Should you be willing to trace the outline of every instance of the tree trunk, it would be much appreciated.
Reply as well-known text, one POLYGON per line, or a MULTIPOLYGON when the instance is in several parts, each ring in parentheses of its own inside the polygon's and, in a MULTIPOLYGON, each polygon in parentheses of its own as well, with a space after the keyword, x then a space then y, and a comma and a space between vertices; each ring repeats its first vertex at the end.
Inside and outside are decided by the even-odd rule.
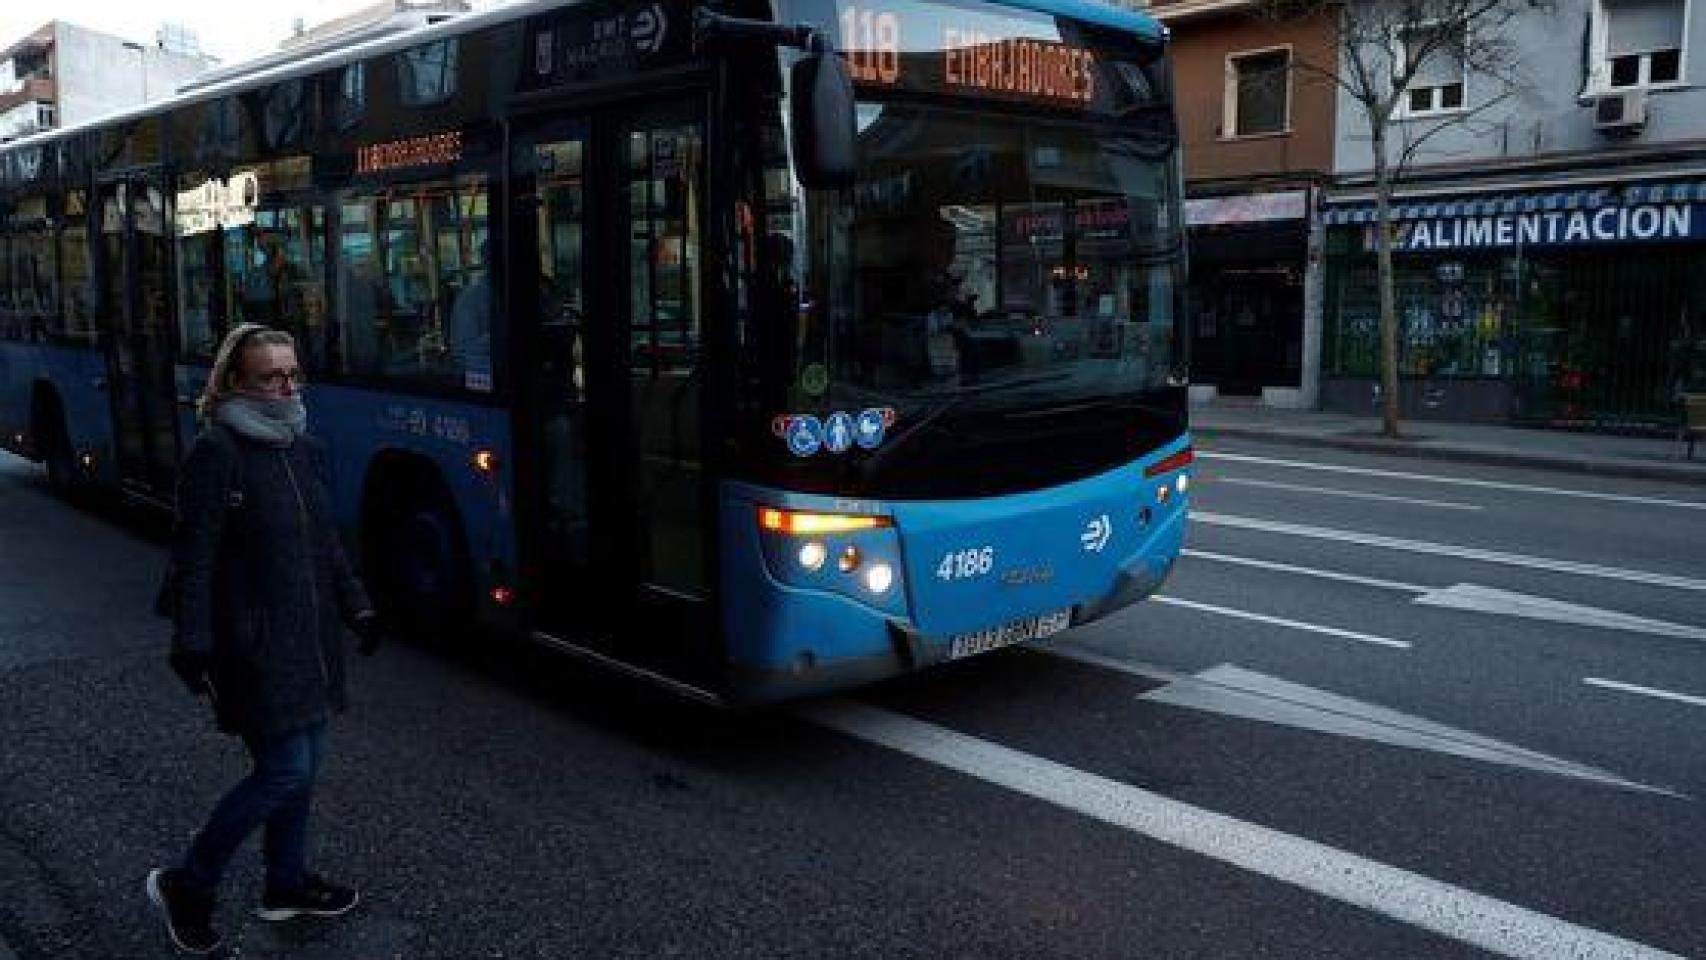
POLYGON ((1376 196, 1375 228, 1377 261, 1377 282, 1380 312, 1382 419, 1382 435, 1391 438, 1399 437, 1400 403, 1398 353, 1398 322, 1395 299, 1395 283, 1392 254, 1391 203, 1392 185, 1385 150, 1385 124, 1377 117, 1371 117, 1373 155, 1376 196))

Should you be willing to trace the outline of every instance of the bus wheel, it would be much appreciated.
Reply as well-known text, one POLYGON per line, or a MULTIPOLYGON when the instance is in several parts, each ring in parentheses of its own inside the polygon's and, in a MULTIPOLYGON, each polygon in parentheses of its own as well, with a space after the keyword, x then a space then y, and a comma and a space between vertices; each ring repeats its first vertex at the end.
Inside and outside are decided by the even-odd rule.
POLYGON ((465 637, 472 624, 472 589, 467 550, 461 528, 449 503, 435 497, 419 496, 407 499, 386 510, 368 559, 368 569, 375 571, 375 598, 402 633, 429 643, 447 643, 465 637))

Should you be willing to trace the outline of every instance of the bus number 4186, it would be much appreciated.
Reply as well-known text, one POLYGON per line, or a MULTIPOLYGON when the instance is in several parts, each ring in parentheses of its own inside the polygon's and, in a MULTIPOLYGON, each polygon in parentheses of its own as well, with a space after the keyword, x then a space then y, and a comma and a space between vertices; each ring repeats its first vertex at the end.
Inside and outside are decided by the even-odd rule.
POLYGON ((983 547, 952 551, 944 555, 937 568, 936 575, 939 579, 946 581, 971 578, 989 574, 993 567, 994 551, 992 545, 983 547))

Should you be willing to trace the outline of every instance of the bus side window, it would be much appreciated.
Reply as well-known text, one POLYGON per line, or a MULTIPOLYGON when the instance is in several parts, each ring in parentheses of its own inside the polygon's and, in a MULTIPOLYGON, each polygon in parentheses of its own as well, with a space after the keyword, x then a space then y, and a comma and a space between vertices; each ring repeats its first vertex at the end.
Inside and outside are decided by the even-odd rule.
POLYGON ((455 294, 446 325, 446 340, 447 358, 453 374, 459 373, 464 388, 489 391, 491 379, 491 322, 492 304, 490 274, 490 243, 488 239, 480 241, 476 257, 461 264, 462 285, 455 294))
POLYGON ((346 197, 341 204, 337 289, 342 331, 340 347, 344 372, 441 383, 476 392, 492 391, 491 335, 492 311, 488 266, 492 257, 485 177, 477 176, 391 185, 384 195, 346 197))
POLYGON ((338 313, 340 372, 361 376, 375 375, 381 371, 384 341, 388 334, 392 315, 392 300, 376 261, 375 205, 371 200, 351 200, 341 203, 336 281, 338 313))
MULTIPOLYGON (((255 212, 253 223, 224 230, 224 258, 227 269, 226 316, 233 322, 257 322, 291 332, 297 339, 299 352, 311 375, 325 369, 329 331, 326 293, 323 280, 327 224, 325 208, 318 205, 265 207, 269 198, 263 193, 260 198, 263 208, 255 212)), ((263 191, 270 182, 264 167, 259 178, 263 191)))
POLYGON ((94 281, 91 271, 91 257, 86 216, 87 194, 81 190, 70 190, 62 198, 62 215, 57 240, 63 292, 61 321, 57 326, 59 336, 70 342, 92 345, 98 341, 94 319, 94 281))
POLYGON ((219 289, 219 259, 222 247, 216 222, 196 205, 198 187, 210 179, 203 171, 194 171, 179 177, 179 216, 175 217, 174 232, 177 242, 176 272, 179 325, 178 356, 183 359, 212 362, 216 339, 224 328, 219 289))
POLYGON ((7 236, 6 224, 0 221, 0 338, 15 339, 13 328, 16 311, 13 294, 14 286, 11 276, 13 263, 7 236))

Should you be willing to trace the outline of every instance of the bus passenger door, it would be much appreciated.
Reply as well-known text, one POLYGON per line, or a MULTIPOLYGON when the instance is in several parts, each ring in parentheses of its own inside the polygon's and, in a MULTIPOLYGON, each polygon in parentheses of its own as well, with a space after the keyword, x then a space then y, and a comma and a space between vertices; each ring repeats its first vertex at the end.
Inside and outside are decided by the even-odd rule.
POLYGON ((107 351, 107 381, 114 417, 117 472, 126 491, 156 500, 171 500, 179 455, 176 416, 177 399, 172 364, 172 331, 169 213, 159 178, 138 175, 101 184, 98 209, 102 259, 100 300, 107 351))
POLYGON ((589 501, 589 476, 588 328, 589 232, 586 184, 589 146, 584 122, 570 122, 512 140, 510 168, 514 200, 509 220, 511 260, 509 294, 519 449, 518 493, 522 504, 519 525, 531 602, 540 625, 552 634, 576 640, 603 632, 607 625, 596 601, 607 596, 607 584, 595 583, 589 501))
POLYGON ((702 124, 660 113, 622 124, 620 135, 622 191, 621 228, 621 322, 626 338, 618 344, 629 400, 632 507, 636 522, 632 531, 634 573, 644 598, 658 611, 699 607, 708 594, 701 435, 703 321, 701 231, 704 179, 702 124))
POLYGON ((710 662, 715 636, 703 612, 709 584, 700 432, 701 228, 703 135, 697 113, 628 110, 512 138, 511 171, 516 196, 511 249, 537 253, 512 259, 511 293, 516 330, 519 431, 525 445, 521 495, 537 519, 522 522, 535 605, 543 629, 555 636, 591 644, 620 659, 680 676, 710 662))

